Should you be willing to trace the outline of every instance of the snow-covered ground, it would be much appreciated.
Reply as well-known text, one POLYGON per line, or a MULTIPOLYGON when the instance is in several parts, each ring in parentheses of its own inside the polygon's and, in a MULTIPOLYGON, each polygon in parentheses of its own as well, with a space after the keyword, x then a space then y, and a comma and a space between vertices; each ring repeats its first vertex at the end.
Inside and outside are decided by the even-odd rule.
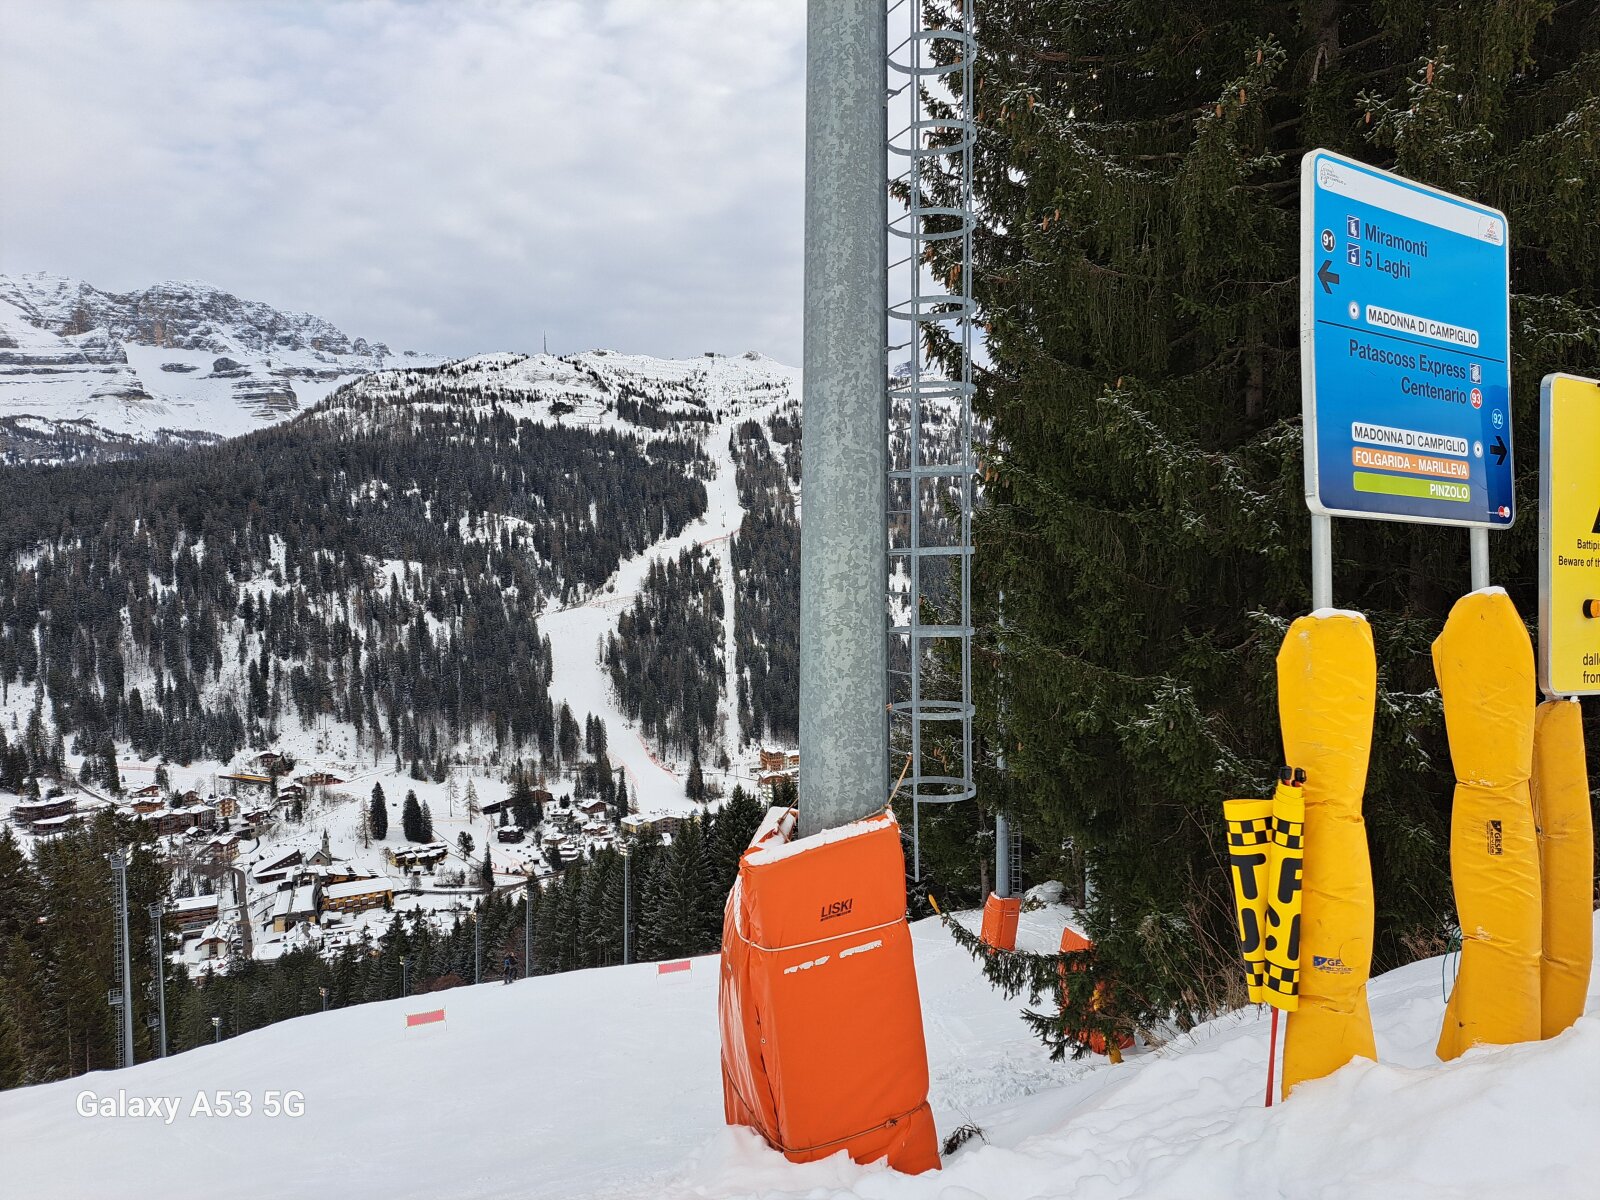
MULTIPOLYGON (((1431 1053, 1443 1012, 1439 960, 1423 961, 1374 981, 1371 992, 1382 1063, 1358 1062, 1268 1110, 1262 1106, 1267 1020, 1255 1012, 1230 1015, 1119 1066, 1096 1062, 1051 1064, 1018 1017, 935 921, 914 928, 937 1123, 942 1134, 970 1121, 984 1130, 933 1174, 912 1178, 836 1158, 797 1168, 744 1131, 723 1126, 717 1062, 716 958, 694 959, 692 971, 660 976, 651 964, 494 984, 305 1017, 167 1060, 0 1095, 0 1131, 7 1193, 40 1197, 214 1195, 237 1197, 338 1194, 393 1197, 836 1198, 959 1200, 1289 1197, 1348 1198, 1587 1197, 1600 1191, 1600 1022, 1590 1015, 1552 1042, 1478 1050, 1442 1066, 1431 1053), (78 1108, 117 1097, 175 1097, 177 1117, 83 1116, 78 1108), (197 1095, 246 1091, 254 1109, 249 1116, 193 1116, 197 1095), (265 1115, 268 1091, 303 1095, 303 1116, 265 1115), (443 1005, 447 1021, 407 1032, 405 1015, 443 1005)), ((1023 937, 1048 942, 1067 915, 1057 907, 1023 915, 1023 937)))

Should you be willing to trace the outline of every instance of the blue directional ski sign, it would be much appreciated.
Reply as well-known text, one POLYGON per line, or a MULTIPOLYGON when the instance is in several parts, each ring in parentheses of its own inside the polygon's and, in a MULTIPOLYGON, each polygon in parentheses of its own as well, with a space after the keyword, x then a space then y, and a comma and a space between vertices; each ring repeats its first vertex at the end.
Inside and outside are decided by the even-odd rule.
POLYGON ((1508 529, 1515 519, 1509 365, 1509 238, 1506 217, 1498 211, 1318 148, 1303 158, 1301 201, 1301 348, 1307 501, 1314 514, 1508 529))

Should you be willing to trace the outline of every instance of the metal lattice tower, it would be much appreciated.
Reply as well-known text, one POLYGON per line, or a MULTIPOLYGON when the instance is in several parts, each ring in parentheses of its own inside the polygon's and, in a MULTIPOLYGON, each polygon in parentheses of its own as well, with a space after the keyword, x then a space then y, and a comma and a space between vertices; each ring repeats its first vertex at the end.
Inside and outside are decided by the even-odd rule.
POLYGON ((971 535, 975 467, 972 432, 972 360, 975 308, 972 293, 972 248, 975 217, 971 180, 976 127, 973 117, 973 0, 947 0, 946 24, 931 25, 922 0, 894 0, 888 6, 888 134, 889 186, 904 208, 888 221, 887 340, 893 366, 887 383, 890 636, 889 692, 894 754, 907 756, 901 788, 913 804, 914 873, 920 878, 920 806, 973 798, 971 535), (935 280, 929 267, 934 254, 954 248, 945 277, 935 280))
POLYGON ((122 852, 114 852, 110 862, 114 884, 113 897, 114 949, 120 972, 120 987, 112 988, 107 998, 118 1011, 119 1040, 119 1067, 134 1066, 133 999, 131 976, 131 947, 129 939, 127 900, 127 858, 122 852))

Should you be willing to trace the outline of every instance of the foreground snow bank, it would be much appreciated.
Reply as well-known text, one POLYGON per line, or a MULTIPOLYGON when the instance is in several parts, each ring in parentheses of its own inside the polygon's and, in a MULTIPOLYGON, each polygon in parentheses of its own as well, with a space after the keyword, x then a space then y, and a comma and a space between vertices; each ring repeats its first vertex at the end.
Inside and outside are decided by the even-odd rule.
MULTIPOLYGON (((1382 1064, 1358 1062, 1268 1111, 1262 1107, 1267 1021, 1256 1014, 1228 1016, 1126 1064, 1050 1064, 1009 1003, 999 998, 935 922, 914 927, 928 1039, 934 1109, 943 1133, 970 1120, 986 1133, 950 1158, 944 1171, 913 1179, 835 1159, 794 1168, 745 1131, 722 1127, 715 1018, 716 959, 695 959, 691 971, 660 975, 652 964, 487 986, 307 1017, 165 1061, 0 1095, 7 1193, 38 1196, 218 1194, 239 1197, 329 1193, 399 1197, 779 1197, 949 1200, 1132 1197, 1564 1197, 1600 1194, 1600 1021, 1591 1016, 1551 1043, 1476 1050, 1446 1066, 1431 1054, 1443 1010, 1439 961, 1419 963, 1376 980, 1371 991, 1382 1064), (176 1119, 79 1116, 80 1094, 179 1097, 176 1119), (257 1110, 247 1117, 187 1116, 197 1093, 250 1091, 257 1110), (303 1092, 305 1115, 268 1117, 259 1110, 268 1089, 303 1092), (442 1005, 447 1023, 405 1032, 404 1014, 442 1005)), ((1024 915, 1023 939, 1048 942, 1067 915, 1058 906, 1024 915)))

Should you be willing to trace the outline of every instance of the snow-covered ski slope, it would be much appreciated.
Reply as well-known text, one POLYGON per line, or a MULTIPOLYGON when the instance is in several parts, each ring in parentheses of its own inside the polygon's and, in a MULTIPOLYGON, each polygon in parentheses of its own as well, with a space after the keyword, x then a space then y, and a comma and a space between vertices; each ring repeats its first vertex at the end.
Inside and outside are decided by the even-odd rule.
MULTIPOLYGON (((476 987, 310 1016, 160 1062, 0 1095, 4 1193, 14 1196, 160 1198, 177 1195, 543 1198, 774 1197, 959 1200, 1147 1198, 1576 1198, 1600 1195, 1600 1021, 1591 1015, 1551 1042, 1476 1050, 1446 1066, 1431 1054, 1443 1009, 1440 961, 1423 961, 1374 981, 1372 997, 1382 1063, 1357 1062, 1267 1111, 1262 1104, 1267 1021, 1257 1013, 1231 1015, 1123 1064, 1051 1064, 1017 1016, 935 921, 914 930, 932 1076, 932 1100, 942 1134, 969 1120, 984 1130, 934 1174, 912 1179, 839 1159, 792 1167, 747 1132, 723 1127, 717 1063, 716 958, 694 959, 692 971, 659 976, 653 964, 476 987), (79 1095, 177 1098, 176 1118, 79 1116, 79 1095), (247 1117, 189 1116, 199 1093, 248 1091, 256 1111, 247 1117), (260 1113, 268 1089, 304 1093, 304 1115, 268 1117, 260 1113), (443 1006, 447 1022, 406 1033, 405 1014, 443 1006)), ((1066 917, 1059 908, 1024 915, 1024 940, 1045 943, 1066 917)))
POLYGON ((624 370, 633 380, 671 372, 662 382, 689 385, 721 419, 711 426, 703 444, 716 472, 707 485, 707 512, 676 537, 663 540, 622 564, 602 592, 584 604, 541 616, 541 632, 550 639, 553 654, 552 703, 567 702, 574 713, 595 713, 605 720, 611 732, 608 751, 613 763, 626 769, 634 807, 644 814, 682 814, 699 807, 686 798, 682 765, 664 762, 621 712, 598 650, 641 589, 651 563, 673 560, 686 548, 700 545, 717 557, 723 589, 723 729, 719 741, 732 757, 737 754, 734 578, 730 547, 744 517, 728 435, 741 420, 768 421, 776 409, 799 395, 799 372, 765 359, 656 360, 614 355, 600 359, 582 356, 586 364, 624 370), (686 369, 695 372, 692 381, 677 375, 686 369), (751 378, 773 390, 759 393, 751 378))
POLYGON ((663 434, 698 439, 711 464, 706 513, 677 534, 624 561, 603 586, 580 602, 540 614, 540 634, 550 640, 553 657, 551 703, 566 703, 579 718, 591 713, 604 719, 609 730, 608 753, 613 765, 625 769, 633 808, 642 815, 682 815, 700 809, 685 796, 687 762, 662 756, 623 715, 600 657, 601 647, 640 592, 652 563, 670 561, 690 547, 704 547, 718 562, 723 591, 722 731, 704 753, 706 774, 728 790, 737 782, 753 788, 757 773, 741 765, 736 710, 735 606, 731 543, 744 518, 729 439, 743 420, 767 424, 782 410, 793 410, 800 393, 801 371, 756 353, 664 359, 599 350, 570 356, 492 354, 466 359, 433 373, 401 369, 375 374, 320 413, 327 418, 374 395, 408 403, 493 404, 508 415, 537 423, 620 430, 651 440, 655 432, 625 419, 618 411, 618 398, 632 398, 653 413, 682 420, 663 434), (712 765, 719 746, 727 752, 735 768, 725 776, 712 765))

